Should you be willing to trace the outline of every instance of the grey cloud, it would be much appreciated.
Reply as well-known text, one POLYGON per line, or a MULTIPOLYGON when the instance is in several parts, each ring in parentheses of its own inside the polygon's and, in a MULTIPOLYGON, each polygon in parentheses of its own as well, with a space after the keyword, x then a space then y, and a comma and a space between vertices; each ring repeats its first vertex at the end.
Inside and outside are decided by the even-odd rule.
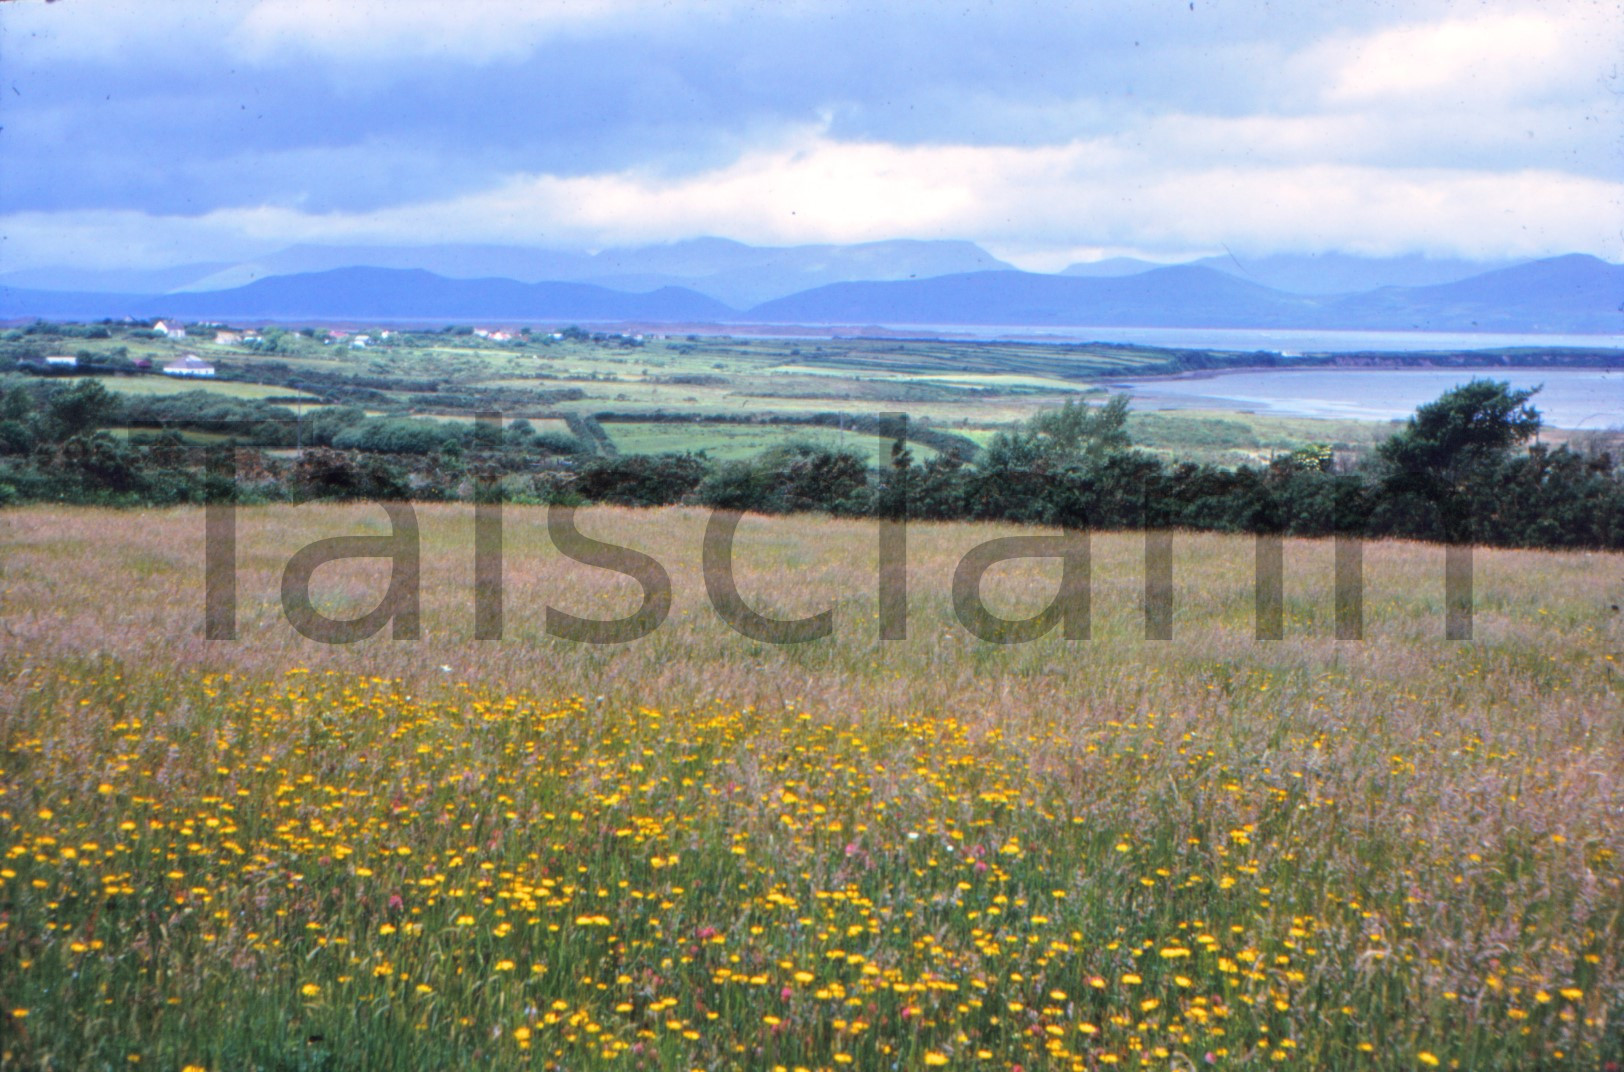
MULTIPOLYGON (((1467 19, 1508 5, 1358 2, 1281 5, 1209 0, 1113 0, 1107 3, 738 3, 721 11, 633 7, 551 28, 515 22, 509 47, 450 47, 400 21, 409 4, 376 7, 395 33, 253 44, 242 29, 246 4, 104 2, 0 7, 0 49, 7 77, 0 104, 0 214, 110 210, 193 217, 217 209, 280 207, 308 214, 364 213, 478 195, 519 177, 633 174, 641 181, 680 181, 817 130, 831 141, 1024 147, 1089 143, 1110 156, 1097 169, 1125 190, 1180 169, 1329 166, 1506 172, 1535 168, 1609 180, 1618 172, 1617 83, 1600 70, 1577 90, 1571 80, 1515 100, 1329 100, 1329 63, 1339 45, 1376 31, 1445 18, 1467 19)), ((1062 240, 1081 245, 1104 236, 1076 234, 1062 240)), ((1134 234, 1111 234, 1111 241, 1134 246, 1134 234)))
MULTIPOLYGON (((195 40, 183 32, 199 17, 185 4, 175 7, 175 35, 151 37, 122 55, 77 57, 59 47, 40 57, 13 34, 5 37, 13 85, 0 149, 24 175, 0 187, 0 210, 131 206, 167 213, 259 201, 354 209, 460 190, 506 172, 584 173, 633 167, 686 171, 708 168, 775 129, 828 120, 835 136, 913 143, 1027 144, 1087 137, 1167 110, 1231 116, 1275 109, 1296 97, 1277 84, 1283 56, 1336 27, 1373 25, 1373 11, 1308 8, 1282 25, 1265 7, 1159 4, 1075 6, 1008 4, 928 9, 834 5, 749 8, 730 19, 668 20, 651 36, 638 18, 617 19, 540 42, 522 61, 373 53, 362 40, 341 55, 286 49, 263 59, 234 50, 230 34, 195 40), (397 170, 393 185, 374 179, 381 158, 397 170), (324 153, 332 169, 298 169, 324 153)), ((62 5, 63 39, 94 10, 62 5)), ((160 26, 168 8, 144 7, 160 26)))

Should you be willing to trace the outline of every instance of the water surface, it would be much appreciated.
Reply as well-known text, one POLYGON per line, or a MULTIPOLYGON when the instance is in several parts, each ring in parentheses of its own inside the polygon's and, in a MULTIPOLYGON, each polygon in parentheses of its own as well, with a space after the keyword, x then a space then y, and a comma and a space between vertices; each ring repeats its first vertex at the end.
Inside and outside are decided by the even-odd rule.
POLYGON ((1624 428, 1624 369, 1499 369, 1354 369, 1254 370, 1216 373, 1184 378, 1152 378, 1112 381, 1110 387, 1129 390, 1138 409, 1229 409, 1276 415, 1371 420, 1400 419, 1450 389, 1478 377, 1509 382, 1514 389, 1543 387, 1533 400, 1547 426, 1574 429, 1624 428))

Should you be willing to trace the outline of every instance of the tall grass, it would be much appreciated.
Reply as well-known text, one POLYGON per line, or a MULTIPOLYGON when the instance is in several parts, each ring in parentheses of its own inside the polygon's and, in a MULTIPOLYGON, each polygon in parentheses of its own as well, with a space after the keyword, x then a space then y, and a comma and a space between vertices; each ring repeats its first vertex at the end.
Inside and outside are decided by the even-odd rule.
MULTIPOLYGON (((749 642, 720 623, 703 598, 700 511, 581 510, 582 531, 655 555, 673 577, 672 617, 649 638, 613 648, 547 638, 544 606, 610 618, 636 609, 636 585, 564 559, 547 543, 543 511, 508 508, 505 639, 473 640, 471 510, 423 506, 423 639, 320 646, 293 633, 276 603, 282 564, 313 539, 387 528, 377 508, 325 506, 242 511, 238 641, 203 640, 202 514, 40 509, 0 514, 0 826, 0 1063, 17 1068, 670 1068, 1110 1067, 1597 1068, 1619 1058, 1624 997, 1624 706, 1619 703, 1621 556, 1478 551, 1474 641, 1445 642, 1441 550, 1407 543, 1367 547, 1366 640, 1334 641, 1329 543, 1288 542, 1285 640, 1254 641, 1250 540, 1178 534, 1173 641, 1144 640, 1142 538, 1094 534, 1093 640, 1001 646, 976 640, 953 619, 952 568, 969 547, 1017 529, 974 525, 911 526, 909 638, 878 639, 872 523, 748 518, 737 539, 739 589, 764 613, 792 617, 835 606, 834 636, 791 648, 749 642)), ((1033 614, 1055 590, 1057 563, 997 566, 985 587, 994 612, 1033 614)), ((364 612, 383 590, 386 565, 352 560, 316 574, 328 613, 364 612)))

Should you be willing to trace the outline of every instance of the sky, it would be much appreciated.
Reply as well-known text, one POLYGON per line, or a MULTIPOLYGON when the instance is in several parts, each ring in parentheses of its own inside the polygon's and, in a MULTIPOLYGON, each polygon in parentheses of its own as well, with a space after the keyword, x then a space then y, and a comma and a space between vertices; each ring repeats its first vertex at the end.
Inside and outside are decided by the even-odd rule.
POLYGON ((1624 261, 1624 4, 1416 0, 1046 0, 477 0, 0 0, 0 271, 42 266, 145 267, 251 258, 297 243, 413 245, 464 241, 591 250, 712 235, 770 245, 910 238, 966 239, 1032 271, 1119 254, 1167 261, 1217 252, 1419 254, 1492 260, 1582 252, 1624 261))

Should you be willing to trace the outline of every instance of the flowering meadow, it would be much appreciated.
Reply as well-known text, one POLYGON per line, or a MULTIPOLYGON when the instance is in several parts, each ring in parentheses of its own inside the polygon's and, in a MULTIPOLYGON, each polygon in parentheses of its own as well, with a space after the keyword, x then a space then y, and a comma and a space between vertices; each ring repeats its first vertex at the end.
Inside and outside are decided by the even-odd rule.
MULTIPOLYGON (((607 617, 636 607, 631 593, 536 544, 510 551, 507 635, 476 642, 467 611, 466 515, 424 511, 424 638, 327 647, 298 638, 274 612, 275 574, 299 545, 377 520, 353 507, 244 519, 239 639, 202 640, 199 514, 29 510, 4 516, 0 712, 0 1067, 23 1069, 588 1069, 1615 1068, 1624 1053, 1624 710, 1620 700, 1619 556, 1480 552, 1473 641, 1444 641, 1438 549, 1406 544, 1367 548, 1366 640, 1331 639, 1327 544, 1288 545, 1286 639, 1252 639, 1250 540, 1180 535, 1174 640, 1144 641, 1137 605, 1140 535, 1096 533, 1093 639, 1000 646, 971 639, 953 620, 944 580, 963 551, 1008 527, 923 525, 910 535, 912 613, 907 640, 880 642, 864 586, 874 529, 860 522, 750 519, 739 538, 741 591, 784 617, 833 603, 848 619, 830 639, 784 648, 748 641, 714 621, 696 578, 698 511, 604 511, 582 519, 668 563, 678 600, 661 632, 621 647, 567 644, 539 634, 544 603, 607 617), (802 580, 793 593, 770 590, 787 570, 802 580)), ((988 602, 1007 615, 1041 608, 1058 575, 1035 566, 988 577, 988 602)), ((368 606, 384 575, 356 565, 324 578, 330 607, 368 606)))

